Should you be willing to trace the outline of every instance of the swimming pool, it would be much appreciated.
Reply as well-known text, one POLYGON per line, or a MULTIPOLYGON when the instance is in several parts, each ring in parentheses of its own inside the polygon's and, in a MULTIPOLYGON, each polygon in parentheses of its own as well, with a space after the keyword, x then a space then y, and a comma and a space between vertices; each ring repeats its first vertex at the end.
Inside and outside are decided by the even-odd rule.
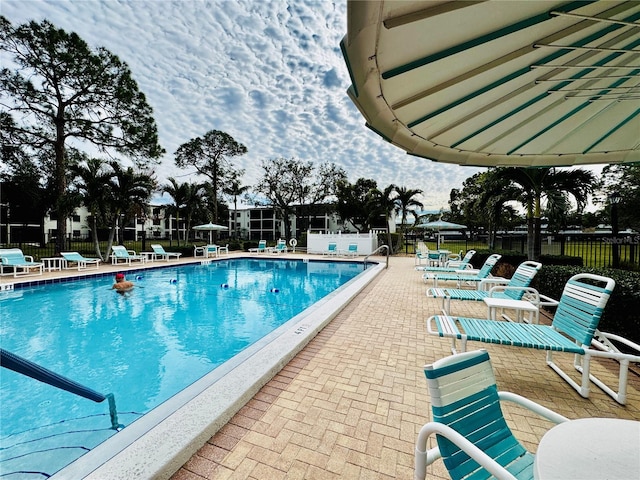
MULTIPOLYGON (((163 444, 203 442, 229 418, 234 407, 222 407, 225 398, 214 399, 215 406, 225 409, 218 415, 212 412, 211 400, 202 400, 202 393, 215 384, 213 397, 224 397, 235 388, 245 389, 238 394, 242 403, 288 361, 281 341, 305 344, 328 319, 363 286, 362 279, 351 280, 362 272, 362 265, 354 262, 331 262, 241 259, 177 268, 165 268, 141 273, 134 294, 124 298, 109 290, 111 278, 87 280, 50 287, 38 287, 15 292, 3 300, 3 347, 36 361, 52 355, 54 340, 64 340, 63 359, 41 362, 50 368, 102 392, 114 391, 119 413, 121 423, 129 423, 142 414, 146 415, 116 435, 110 434, 107 441, 64 470, 66 478, 79 478, 105 462, 129 444, 134 452, 141 447, 139 437, 147 436, 164 422, 180 424, 169 427, 169 442, 165 431, 163 444), (240 346, 229 347, 232 354, 240 352, 233 361, 224 363, 218 352, 232 336, 240 339, 240 346), (50 318, 54 312, 63 313, 61 322, 81 335, 62 334, 50 318), (4 314, 14 307, 29 314, 30 318, 6 322, 4 314), (212 326, 207 320, 218 315, 224 318, 223 326, 212 326), (120 383, 135 384, 134 392, 120 392, 120 383), (308 306, 345 281, 344 286, 314 305, 308 306), (200 420, 207 424, 201 433, 189 429, 200 420), (187 416, 170 417, 189 402, 187 416), (209 405, 204 414, 192 405, 203 401, 209 405), (65 364, 73 359, 79 365, 71 374, 65 364), (12 333, 15 338, 13 345, 4 341, 5 333, 12 333), (160 379, 153 387, 146 384, 151 378, 160 379), (247 360, 258 360, 259 366, 249 366, 247 360), (49 296, 55 297, 55 302, 42 300, 49 296), (105 363, 114 364, 110 374, 105 363), (259 372, 256 382, 249 378, 259 372), (142 391, 153 393, 143 397, 142 391)), ((82 400, 67 411, 59 412, 57 393, 44 399, 37 394, 29 394, 35 410, 46 408, 45 423, 55 424, 56 420, 94 415, 103 422, 100 435, 105 435, 105 406, 82 400)), ((181 462, 184 455, 162 453, 165 461, 181 462)), ((138 454, 135 469, 140 470, 141 459, 138 454)), ((79 430, 89 429, 84 418, 79 430)), ((15 434, 16 426, 6 426, 15 434)), ((128 473, 119 478, 135 478, 128 473)), ((3 372, 3 390, 7 375, 3 372)), ((302 346, 294 347, 291 356, 302 346)))

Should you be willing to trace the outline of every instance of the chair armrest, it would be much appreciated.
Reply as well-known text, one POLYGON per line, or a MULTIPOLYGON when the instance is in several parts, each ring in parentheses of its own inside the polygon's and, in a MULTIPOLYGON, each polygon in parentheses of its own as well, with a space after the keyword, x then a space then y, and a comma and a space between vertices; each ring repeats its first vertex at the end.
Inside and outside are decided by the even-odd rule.
POLYGON ((29 255, 25 255, 25 257, 24 255, 25 261, 32 262, 33 264, 34 260, 33 256, 29 255))
POLYGON ((592 341, 592 345, 600 350, 613 353, 622 353, 615 345, 612 340, 626 346, 628 348, 634 350, 640 355, 640 346, 634 342, 618 335, 606 332, 602 332, 596 329, 592 341))
POLYGON ((502 391, 498 391, 498 395, 501 401, 509 401, 517 404, 539 415, 556 424, 562 423, 568 421, 569 419, 527 398, 511 392, 502 391))
POLYGON ((487 278, 481 280, 478 287, 478 290, 489 290, 492 288, 491 285, 504 285, 508 284, 510 280, 502 277, 493 277, 487 278))
POLYGON ((493 287, 489 291, 489 297, 493 297, 495 293, 502 293, 508 290, 519 291, 524 291, 523 299, 528 301, 540 308, 541 304, 540 296, 538 292, 535 288, 531 287, 522 287, 514 286, 498 285, 493 287))
POLYGON ((477 275, 480 271, 479 269, 468 268, 470 269, 465 269, 455 270, 455 274, 456 273, 473 276, 473 275, 477 275))
POLYGON ((465 263, 461 261, 457 260, 450 260, 446 262, 445 263, 445 267, 458 269, 459 270, 472 270, 473 266, 469 263, 465 263))
POLYGON ((434 449, 427 451, 426 446, 428 438, 433 434, 437 434, 442 436, 453 443, 475 461, 495 477, 502 480, 516 480, 514 476, 492 458, 462 435, 447 425, 435 422, 431 422, 424 425, 420 430, 416 444, 415 455, 415 468, 414 479, 424 480, 426 476, 426 466, 432 463, 440 457, 439 451, 435 452, 434 449))

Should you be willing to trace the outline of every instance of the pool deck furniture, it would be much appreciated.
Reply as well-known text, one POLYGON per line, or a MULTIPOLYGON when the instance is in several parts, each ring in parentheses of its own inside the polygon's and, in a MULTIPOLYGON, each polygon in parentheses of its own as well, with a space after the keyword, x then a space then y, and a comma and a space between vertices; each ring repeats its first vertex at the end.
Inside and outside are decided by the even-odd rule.
POLYGON ((44 263, 44 271, 48 272, 59 271, 67 268, 67 263, 64 257, 47 257, 39 259, 44 263))
POLYGON ((438 281, 455 281, 458 289, 465 285, 471 285, 477 288, 480 282, 485 279, 491 278, 491 272, 493 268, 501 258, 501 255, 497 254, 491 254, 485 261, 482 267, 478 270, 461 270, 451 273, 443 272, 445 273, 431 272, 424 273, 422 277, 424 282, 427 283, 431 280, 433 280, 433 287, 438 289, 438 281))
POLYGON ((0 275, 4 275, 5 270, 11 269, 14 277, 36 275, 42 275, 44 271, 44 262, 35 262, 32 256, 23 254, 22 250, 17 248, 10 248, 8 249, 0 249, 0 275))
POLYGON ((446 357, 426 366, 424 370, 431 399, 432 421, 424 425, 419 432, 415 450, 415 480, 426 479, 426 467, 441 457, 452 478, 488 478, 492 476, 499 479, 533 479, 534 455, 527 450, 514 435, 507 423, 501 408, 501 401, 513 402, 556 424, 567 422, 567 418, 535 402, 514 393, 498 391, 489 355, 485 349, 446 357), (432 434, 436 436, 437 446, 427 449, 427 441, 432 434))
POLYGON ((551 325, 540 325, 506 322, 475 318, 454 317, 447 315, 435 315, 427 318, 427 330, 429 334, 451 339, 451 350, 457 352, 457 340, 461 342, 461 351, 465 352, 468 340, 522 348, 530 348, 546 351, 546 363, 584 398, 589 398, 591 381, 620 404, 625 405, 629 364, 640 362, 640 346, 622 337, 597 330, 598 325, 615 284, 611 278, 584 273, 572 276, 565 286, 551 325), (603 358, 614 359, 619 363, 618 390, 615 391, 601 380, 590 373, 590 363, 592 358, 603 358), (574 354, 573 366, 581 375, 580 383, 576 382, 560 365, 553 360, 553 352, 574 354), (622 353, 617 344, 637 354, 622 353))
POLYGON ((288 251, 286 240, 285 240, 280 239, 277 243, 275 247, 271 249, 270 253, 275 254, 287 253, 288 251))
POLYGON ((218 245, 212 244, 207 245, 194 247, 194 257, 213 258, 218 257, 219 253, 219 249, 218 245))
POLYGON ((257 248, 250 248, 249 251, 251 253, 255 253, 259 254, 264 253, 269 253, 271 250, 271 248, 267 247, 267 243, 266 240, 260 240, 258 244, 257 248))
POLYGON ((527 294, 533 299, 535 303, 539 304, 539 295, 537 291, 529 286, 537 273, 542 267, 542 263, 531 261, 524 261, 518 267, 510 279, 495 277, 481 280, 477 290, 446 288, 428 288, 426 294, 429 296, 442 299, 443 311, 446 315, 450 314, 450 308, 451 300, 470 301, 482 301, 486 298, 490 297, 517 300, 521 300, 527 294))
POLYGON ((160 259, 160 260, 164 259, 168 262, 172 259, 178 260, 183 253, 177 252, 166 252, 163 246, 159 244, 152 244, 151 247, 153 251, 151 260, 154 261, 160 259))
POLYGON ((340 252, 340 254, 344 257, 350 258, 354 258, 358 256, 358 245, 354 243, 350 243, 347 249, 340 252))
POLYGON ((471 259, 476 252, 475 250, 469 250, 464 256, 461 260, 453 260, 449 259, 445 262, 444 266, 423 266, 419 265, 414 268, 418 271, 437 273, 437 272, 448 273, 454 273, 457 271, 470 269, 474 266, 470 263, 471 259))
POLYGON ((225 246, 218 246, 218 254, 219 256, 223 254, 228 255, 229 253, 229 244, 225 244, 225 246))
POLYGON ((127 250, 126 247, 119 245, 112 246, 111 261, 112 265, 116 265, 121 263, 131 266, 133 262, 139 262, 143 264, 146 263, 147 255, 139 255, 133 250, 127 250))
POLYGON ((534 463, 534 478, 541 480, 550 479, 560 480, 613 479, 640 479, 640 422, 631 420, 612 418, 581 418, 556 425, 545 434, 539 443, 534 463))
POLYGON ((327 249, 323 252, 323 256, 337 256, 338 254, 337 243, 335 242, 331 242, 327 244, 327 249))
POLYGON ((77 252, 61 252, 61 255, 64 260, 66 264, 64 268, 77 268, 78 271, 90 269, 98 269, 100 265, 101 260, 97 258, 87 258, 83 256, 77 252))

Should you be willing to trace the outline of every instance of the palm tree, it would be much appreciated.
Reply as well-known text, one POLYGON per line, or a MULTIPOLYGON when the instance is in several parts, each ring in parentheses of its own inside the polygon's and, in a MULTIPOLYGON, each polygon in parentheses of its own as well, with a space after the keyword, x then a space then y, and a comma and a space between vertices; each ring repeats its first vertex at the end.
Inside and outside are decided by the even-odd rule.
POLYGON ((161 187, 161 192, 169 194, 173 201, 173 204, 169 206, 169 211, 175 214, 178 233, 177 237, 178 242, 178 246, 180 246, 180 212, 185 207, 186 203, 188 184, 184 183, 180 184, 172 177, 168 177, 169 185, 166 184, 161 187))
POLYGON ((122 228, 136 214, 143 213, 146 209, 150 198, 157 185, 155 178, 149 174, 136 172, 132 167, 124 168, 115 160, 109 163, 113 171, 113 175, 107 185, 109 195, 107 203, 109 208, 110 219, 110 229, 107 248, 106 252, 108 257, 119 222, 122 228))
POLYGON ((233 236, 237 239, 236 219, 237 215, 237 201, 238 197, 249 191, 250 187, 248 186, 241 186, 240 179, 239 177, 242 175, 243 171, 237 173, 229 182, 226 188, 223 190, 225 194, 233 198, 234 207, 233 220, 233 236))
POLYGON ((190 232, 192 220, 193 218, 201 208, 203 204, 203 199, 204 185, 202 184, 186 183, 188 184, 183 184, 184 196, 184 205, 183 210, 185 217, 185 225, 187 236, 186 241, 188 237, 188 232, 190 232))
POLYGON ((376 188, 371 190, 369 193, 367 202, 369 209, 369 214, 368 223, 371 224, 382 215, 384 214, 387 237, 387 243, 394 252, 389 225, 391 214, 395 209, 397 205, 395 201, 395 196, 393 195, 395 191, 395 185, 391 184, 382 191, 376 188))
POLYGON ((424 205, 414 197, 423 193, 423 191, 418 189, 408 189, 405 187, 400 187, 396 186, 395 189, 396 195, 394 198, 395 208, 396 214, 401 214, 402 224, 404 230, 406 230, 406 226, 407 214, 412 211, 411 207, 422 209, 424 205))
POLYGON ((558 203, 561 197, 565 202, 570 194, 577 203, 578 212, 583 209, 588 199, 588 195, 592 193, 596 182, 595 175, 591 172, 583 169, 567 170, 558 170, 554 168, 545 168, 518 167, 514 168, 499 168, 494 171, 494 175, 499 179, 509 180, 512 186, 517 186, 518 197, 512 199, 521 203, 526 209, 527 224, 528 258, 533 261, 540 258, 542 245, 541 232, 541 223, 542 203, 544 198, 549 208, 558 203))
POLYGON ((102 256, 98 239, 98 223, 100 219, 104 220, 105 214, 105 208, 108 196, 108 191, 105 187, 111 179, 112 173, 108 170, 107 165, 103 160, 96 158, 89 158, 82 164, 75 165, 70 169, 75 176, 73 185, 77 190, 81 198, 84 205, 90 213, 90 230, 92 234, 95 253, 100 259, 105 260, 102 256))

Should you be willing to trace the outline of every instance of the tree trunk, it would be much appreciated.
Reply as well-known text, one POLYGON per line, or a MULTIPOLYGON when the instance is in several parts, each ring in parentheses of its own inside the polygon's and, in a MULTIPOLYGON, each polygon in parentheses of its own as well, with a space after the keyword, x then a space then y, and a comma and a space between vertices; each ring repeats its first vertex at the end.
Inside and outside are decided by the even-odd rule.
POLYGON ((91 228, 91 233, 92 233, 94 249, 97 256, 104 262, 105 260, 101 253, 98 237, 97 220, 95 215, 92 215, 91 228))

